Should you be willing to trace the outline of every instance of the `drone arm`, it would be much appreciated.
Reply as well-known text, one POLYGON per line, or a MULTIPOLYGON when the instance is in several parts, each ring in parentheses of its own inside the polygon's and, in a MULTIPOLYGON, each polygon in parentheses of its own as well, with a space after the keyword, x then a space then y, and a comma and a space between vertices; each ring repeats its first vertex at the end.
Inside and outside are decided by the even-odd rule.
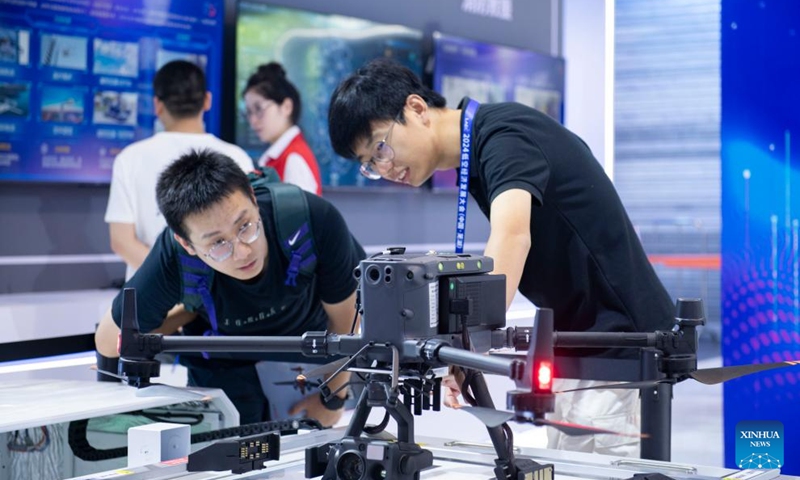
POLYGON ((657 343, 657 333, 615 332, 553 332, 553 347, 586 348, 630 348, 655 347, 657 343))
POLYGON ((224 336, 209 337, 197 336, 177 337, 145 334, 139 337, 160 337, 159 341, 154 339, 155 344, 160 344, 161 351, 168 352, 198 352, 202 351, 209 352, 296 352, 301 351, 305 354, 303 337, 280 336, 270 337, 224 336))
POLYGON ((277 353, 295 353, 300 352, 308 357, 319 356, 324 357, 337 352, 328 350, 329 339, 325 332, 309 332, 301 336, 284 336, 262 337, 236 336, 219 336, 215 337, 205 336, 164 336, 160 334, 135 334, 126 336, 123 329, 120 356, 133 359, 152 359, 157 354, 163 352, 209 352, 242 353, 264 352, 277 353))
POLYGON ((419 356, 425 361, 438 362, 505 376, 514 380, 520 380, 523 375, 525 363, 519 360, 501 358, 479 354, 461 349, 451 347, 441 340, 435 339, 431 339, 420 342, 414 342, 419 356))

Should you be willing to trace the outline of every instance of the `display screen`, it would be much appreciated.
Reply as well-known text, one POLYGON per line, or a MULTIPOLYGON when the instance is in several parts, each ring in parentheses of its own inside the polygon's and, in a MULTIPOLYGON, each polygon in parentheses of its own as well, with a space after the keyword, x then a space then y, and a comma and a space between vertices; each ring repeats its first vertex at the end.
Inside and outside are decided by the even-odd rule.
MULTIPOLYGON (((421 76, 422 70, 422 32, 404 26, 381 24, 356 18, 265 5, 258 2, 243 1, 239 5, 236 41, 236 97, 241 111, 243 90, 249 76, 254 73, 259 65, 274 61, 281 63, 286 71, 288 80, 296 86, 301 96, 302 112, 299 125, 319 164, 323 187, 354 187, 387 185, 385 181, 370 181, 358 173, 358 163, 338 157, 331 147, 328 133, 327 116, 331 94, 341 81, 371 59, 383 56, 394 58, 421 76)), ((246 149, 255 159, 267 148, 251 130, 243 116, 239 115, 236 122, 236 143, 246 149)))
MULTIPOLYGON (((115 154, 131 142, 145 138, 161 129, 153 110, 152 77, 160 66, 176 58, 193 61, 206 71, 208 87, 215 99, 220 99, 223 18, 223 0, 174 1, 164 0, 51 0, 47 2, 5 2, 0 13, 0 180, 52 182, 109 183, 115 154)), ((213 108, 204 118, 208 132, 219 133, 219 108, 213 108)))
MULTIPOLYGON (((563 59, 535 52, 446 35, 436 32, 434 36, 434 49, 433 88, 446 98, 448 107, 455 108, 465 95, 482 103, 517 102, 538 109, 563 123, 563 106, 565 71, 563 59)), ((456 189, 456 171, 452 170, 433 174, 432 185, 434 189, 456 189)))

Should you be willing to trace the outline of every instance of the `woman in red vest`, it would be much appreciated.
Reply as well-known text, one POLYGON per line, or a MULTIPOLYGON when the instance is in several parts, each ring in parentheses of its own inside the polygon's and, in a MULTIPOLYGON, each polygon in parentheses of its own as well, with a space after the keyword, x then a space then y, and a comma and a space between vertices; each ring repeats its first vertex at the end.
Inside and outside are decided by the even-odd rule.
POLYGON ((250 126, 260 140, 270 145, 258 161, 258 166, 268 166, 276 169, 281 179, 285 182, 297 185, 307 191, 321 195, 321 180, 318 163, 297 124, 301 111, 301 101, 299 93, 293 84, 287 80, 285 70, 279 63, 273 62, 258 67, 257 71, 249 77, 243 95, 246 109, 245 114, 250 126))

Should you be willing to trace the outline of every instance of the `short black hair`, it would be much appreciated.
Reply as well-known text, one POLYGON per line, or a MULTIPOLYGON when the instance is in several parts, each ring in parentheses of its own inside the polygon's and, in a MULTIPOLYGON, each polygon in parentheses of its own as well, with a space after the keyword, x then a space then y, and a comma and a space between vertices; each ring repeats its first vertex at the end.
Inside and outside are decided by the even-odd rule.
POLYGON ((341 82, 332 94, 328 114, 329 133, 333 149, 340 156, 354 160, 356 156, 353 147, 359 141, 372 135, 372 122, 393 120, 399 115, 399 122, 404 123, 402 111, 409 95, 416 94, 423 98, 430 107, 443 108, 447 105, 445 98, 424 85, 416 74, 408 68, 391 59, 381 57, 371 61, 341 82))
POLYGON ((189 151, 170 164, 160 176, 156 188, 158 206, 168 225, 175 233, 188 241, 189 236, 183 224, 186 217, 207 211, 218 203, 236 192, 241 192, 250 198, 252 191, 248 177, 238 165, 228 156, 210 149, 202 149, 189 151))
POLYGON ((274 62, 258 66, 257 71, 249 77, 243 93, 243 95, 252 90, 267 99, 274 101, 278 104, 282 104, 286 98, 290 98, 293 103, 293 110, 291 116, 291 120, 293 124, 297 124, 301 115, 302 107, 300 95, 295 86, 287 79, 285 71, 281 64, 274 62))
POLYGON ((156 73, 153 80, 154 96, 163 102, 168 112, 176 119, 182 119, 196 116, 203 111, 207 91, 205 75, 199 66, 186 60, 174 60, 163 65, 156 73))

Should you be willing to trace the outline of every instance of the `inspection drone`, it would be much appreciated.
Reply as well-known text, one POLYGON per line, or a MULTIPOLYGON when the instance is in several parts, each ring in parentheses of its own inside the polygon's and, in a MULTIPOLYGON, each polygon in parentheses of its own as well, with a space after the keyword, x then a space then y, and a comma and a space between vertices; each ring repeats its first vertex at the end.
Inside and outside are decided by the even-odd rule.
POLYGON ((678 301, 678 312, 673 330, 650 333, 605 333, 553 332, 553 311, 539 308, 532 327, 505 327, 505 276, 488 274, 494 269, 492 258, 466 254, 406 255, 403 248, 394 248, 361 262, 354 272, 359 284, 357 309, 362 318, 361 331, 355 334, 356 319, 349 335, 312 331, 296 337, 181 337, 139 333, 134 289, 126 289, 123 294, 119 368, 118 375, 135 387, 151 387, 150 379, 159 375, 160 363, 154 357, 161 352, 283 352, 300 353, 309 357, 345 356, 341 360, 298 376, 300 383, 318 376, 329 375, 317 385, 327 399, 339 392, 328 389, 327 383, 342 371, 351 370, 363 388, 350 423, 341 440, 306 450, 306 478, 322 476, 323 480, 419 479, 420 471, 433 465, 433 454, 415 443, 413 416, 428 410, 440 410, 442 368, 454 366, 465 369, 460 391, 470 407, 462 407, 485 423, 496 454, 494 473, 498 480, 553 477, 553 466, 514 456, 513 437, 507 421, 526 422, 558 429, 569 435, 620 434, 613 431, 545 419, 545 414, 554 411, 552 381, 560 366, 554 362, 553 347, 614 347, 655 348, 660 353, 657 367, 662 377, 646 382, 633 382, 610 385, 614 388, 642 388, 673 383, 692 378, 711 384, 755 371, 799 362, 749 366, 746 372, 727 369, 697 370, 697 327, 704 323, 701 300, 678 301), (482 372, 506 376, 514 381, 516 388, 507 393, 507 411, 495 411, 482 372), (385 429, 391 417, 397 424, 397 440, 392 442, 368 437, 385 429), (527 353, 514 358, 485 355, 490 349, 513 348, 527 353), (365 424, 373 407, 384 408, 384 418, 377 426, 365 424))

